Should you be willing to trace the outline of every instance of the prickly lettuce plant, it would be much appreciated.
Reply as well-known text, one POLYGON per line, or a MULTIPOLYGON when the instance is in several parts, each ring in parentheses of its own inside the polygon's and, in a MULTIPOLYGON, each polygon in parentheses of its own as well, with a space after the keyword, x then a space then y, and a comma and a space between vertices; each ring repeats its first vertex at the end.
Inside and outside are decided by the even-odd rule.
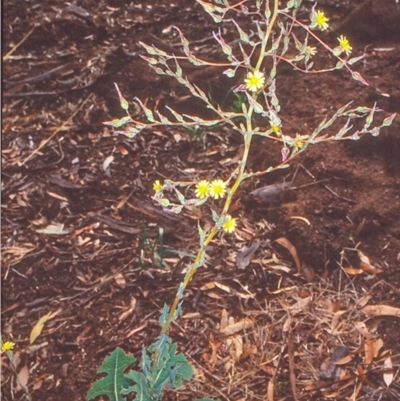
POLYGON ((326 116, 312 132, 300 135, 287 133, 280 117, 281 107, 276 88, 278 68, 278 63, 289 63, 295 70, 311 74, 343 69, 349 73, 349 77, 368 85, 360 74, 352 70, 352 65, 364 57, 351 57, 352 47, 347 38, 341 35, 337 39, 337 46, 332 48, 319 37, 318 32, 329 29, 329 19, 323 12, 314 7, 311 11, 308 24, 299 21, 297 14, 301 5, 301 0, 278 1, 248 0, 234 1, 222 0, 206 1, 196 0, 212 18, 216 25, 230 24, 234 26, 238 34, 237 46, 226 42, 219 28, 213 35, 227 61, 217 62, 198 57, 191 48, 190 44, 179 28, 175 27, 180 39, 184 56, 169 54, 153 45, 141 43, 148 55, 142 57, 157 74, 171 76, 187 89, 191 96, 200 99, 214 117, 207 120, 199 115, 182 114, 168 106, 163 114, 146 106, 140 99, 134 98, 142 110, 143 118, 136 119, 129 114, 129 105, 116 85, 121 106, 126 113, 125 117, 104 123, 114 128, 115 133, 132 138, 143 131, 161 126, 191 128, 204 127, 209 129, 224 124, 242 136, 244 145, 243 157, 229 177, 217 178, 210 182, 206 177, 199 177, 193 184, 193 196, 188 199, 179 189, 189 184, 167 180, 163 183, 157 181, 152 185, 155 192, 153 199, 163 208, 178 214, 187 206, 204 206, 209 199, 223 199, 220 211, 211 210, 215 225, 207 232, 198 224, 199 245, 196 257, 190 262, 171 306, 165 305, 160 318, 161 332, 156 341, 147 348, 143 347, 140 371, 130 368, 137 361, 118 347, 104 362, 97 372, 107 375, 96 381, 88 393, 89 400, 101 395, 107 395, 111 401, 122 400, 129 394, 139 401, 161 400, 164 386, 179 387, 184 380, 190 380, 194 371, 185 356, 176 352, 177 347, 168 335, 169 327, 181 312, 184 291, 197 271, 206 263, 206 248, 220 231, 233 233, 238 221, 229 214, 230 205, 237 190, 243 181, 252 177, 288 167, 291 161, 310 146, 320 142, 359 138, 367 133, 377 136, 382 127, 390 126, 395 115, 387 117, 379 125, 372 122, 378 109, 346 104, 330 116, 326 116), (224 74, 233 80, 244 71, 245 79, 235 85, 234 91, 243 102, 234 111, 225 109, 213 101, 202 89, 187 78, 181 65, 183 60, 199 67, 220 66, 224 74), (264 170, 253 172, 246 171, 246 164, 254 135, 280 143, 281 151, 281 162, 264 170), (319 52, 330 56, 325 58, 326 63, 333 60, 334 65, 318 70, 314 69, 314 59, 319 52), (238 22, 244 16, 252 20, 254 32, 246 32, 238 22), (352 120, 363 120, 362 128, 353 128, 352 120))

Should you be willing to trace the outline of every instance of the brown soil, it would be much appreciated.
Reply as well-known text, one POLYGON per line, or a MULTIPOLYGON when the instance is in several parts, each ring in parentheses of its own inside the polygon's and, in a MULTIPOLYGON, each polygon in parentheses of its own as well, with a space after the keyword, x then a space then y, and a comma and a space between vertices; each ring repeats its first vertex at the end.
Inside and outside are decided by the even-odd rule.
MULTIPOLYGON (((102 122, 122 116, 114 81, 130 101, 136 96, 149 104, 168 105, 188 112, 200 106, 187 101, 187 93, 172 80, 156 75, 138 56, 141 41, 175 49, 179 41, 172 26, 177 24, 202 55, 219 59, 212 36, 215 25, 192 0, 156 1, 82 0, 74 6, 54 1, 8 2, 4 4, 3 45, 2 236, 2 339, 15 341, 16 371, 25 379, 34 400, 83 400, 104 357, 119 346, 139 357, 142 344, 149 345, 159 334, 158 316, 163 305, 172 301, 189 257, 197 247, 197 221, 208 224, 202 210, 172 217, 158 208, 151 199, 153 180, 166 178, 183 181, 230 176, 241 153, 240 139, 223 128, 202 132, 166 129, 143 133, 132 140, 114 135, 102 122), (55 311, 32 346, 29 342, 30 332, 40 318, 55 311), (51 225, 67 230, 62 236, 42 232, 51 225), (106 170, 103 164, 111 154, 115 158, 106 170)), ((187 290, 182 316, 169 333, 196 367, 196 377, 181 389, 166 392, 166 399, 185 400, 211 396, 225 400, 267 400, 268 385, 274 383, 275 400, 293 400, 294 386, 299 400, 349 399, 362 400, 400 400, 399 369, 400 363, 399 316, 368 317, 361 309, 366 305, 400 306, 400 121, 399 117, 379 137, 365 136, 360 141, 320 144, 308 149, 289 169, 244 182, 231 211, 241 224, 235 236, 223 236, 211 244, 207 266, 199 271, 187 290), (337 379, 320 379, 324 361, 341 345, 349 347, 349 359, 336 368, 337 379), (290 181, 298 167, 293 184, 268 203, 248 194, 258 187, 290 181), (245 270, 236 266, 239 249, 258 240, 263 241, 245 270), (220 333, 226 317, 230 323, 248 318, 252 325, 228 338, 220 333), (309 280, 297 272, 295 261, 279 239, 284 237, 294 245, 309 280), (385 381, 391 372, 383 366, 390 359, 394 378, 389 388, 385 381), (362 262, 358 251, 369 258, 371 267, 362 262)), ((400 43, 383 34, 377 39, 352 43, 354 55, 365 53, 367 58, 356 67, 370 84, 367 88, 341 71, 316 76, 299 74, 283 66, 277 79, 286 132, 310 132, 324 117, 349 101, 381 108, 380 119, 400 110, 400 92, 394 83, 400 82, 400 43)), ((218 68, 204 71, 190 70, 188 74, 228 107, 232 104, 232 81, 220 78, 218 68)), ((279 161, 281 151, 256 138, 248 167, 255 172, 279 161)), ((320 3, 335 27, 363 1, 326 0, 320 3)), ((2 394, 5 400, 28 399, 18 387, 7 357, 2 355, 2 394)), ((335 46, 336 35, 327 34, 324 39, 335 46)), ((307 1, 298 18, 306 16, 310 5, 307 1)), ((227 40, 235 39, 233 28, 226 33, 227 40)), ((243 26, 253 29, 249 20, 243 26)))

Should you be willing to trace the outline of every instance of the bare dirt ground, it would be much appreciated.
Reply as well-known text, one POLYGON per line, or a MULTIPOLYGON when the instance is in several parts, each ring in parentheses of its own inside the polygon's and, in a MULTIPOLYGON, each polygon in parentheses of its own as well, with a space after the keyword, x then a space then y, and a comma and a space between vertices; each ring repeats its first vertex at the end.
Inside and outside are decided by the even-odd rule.
MULTIPOLYGON (((208 220, 201 210, 172 217, 153 204, 153 180, 194 181, 200 177, 228 179, 242 151, 240 139, 224 128, 208 131, 161 130, 145 132, 131 140, 114 135, 102 122, 122 116, 114 81, 130 101, 136 96, 149 104, 170 105, 184 111, 199 108, 173 80, 156 75, 139 56, 141 41, 178 51, 178 38, 171 26, 178 25, 199 53, 218 60, 220 56, 211 31, 218 29, 195 1, 152 1, 84 0, 75 3, 6 1, 4 5, 3 40, 2 229, 2 339, 16 342, 14 372, 6 356, 2 354, 2 394, 5 400, 27 400, 15 377, 27 385, 34 400, 83 400, 104 357, 119 345, 139 358, 142 344, 150 344, 159 334, 158 316, 163 305, 172 301, 186 264, 198 243, 196 223, 208 220), (36 322, 48 313, 52 313, 32 346, 29 339, 36 322)), ((400 307, 400 118, 396 117, 392 126, 376 137, 369 136, 353 142, 319 144, 301 155, 289 169, 245 182, 230 212, 240 221, 237 232, 212 243, 206 268, 198 272, 188 289, 182 315, 169 333, 196 368, 195 378, 181 389, 167 392, 165 399, 186 400, 210 396, 226 400, 400 400, 400 318, 396 314, 400 307), (293 183, 274 200, 266 202, 248 195, 256 188, 290 181, 297 170, 293 183), (245 269, 238 268, 242 248, 261 241, 245 269), (299 273, 292 253, 287 248, 290 241, 306 274, 299 273), (243 322, 245 329, 234 332, 234 322, 243 322), (395 309, 376 311, 375 305, 386 305, 395 309)), ((390 29, 373 31, 372 37, 354 35, 353 54, 367 55, 356 68, 371 85, 367 88, 341 71, 317 76, 300 74, 282 65, 277 83, 286 132, 309 132, 326 116, 349 101, 383 109, 379 119, 400 111, 400 41, 386 20, 383 24, 369 0, 368 10, 359 13, 390 29)), ((203 71, 191 69, 187 73, 227 108, 235 106, 231 89, 236 86, 217 69, 203 71)), ((256 138, 248 168, 257 171, 279 162, 280 150, 256 138)), ((328 0, 319 3, 337 28, 363 1, 328 0)), ((380 9, 384 15, 395 15, 388 1, 382 1, 380 9)), ((298 18, 306 18, 313 3, 305 2, 298 18)), ((336 33, 327 32, 324 39, 335 46, 336 33)), ((235 40, 235 30, 227 26, 226 39, 235 40)), ((342 25, 351 40, 353 22, 342 25)), ((253 29, 250 21, 243 21, 244 28, 253 29)))

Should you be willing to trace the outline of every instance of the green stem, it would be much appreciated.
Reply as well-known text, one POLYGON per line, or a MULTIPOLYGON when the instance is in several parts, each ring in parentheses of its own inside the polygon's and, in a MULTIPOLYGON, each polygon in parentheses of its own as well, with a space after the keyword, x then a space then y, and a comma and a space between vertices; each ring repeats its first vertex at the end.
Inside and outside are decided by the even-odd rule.
MULTIPOLYGON (((265 37, 261 45, 261 49, 260 53, 255 69, 256 71, 260 69, 264 56, 268 40, 272 31, 272 29, 275 24, 276 19, 278 14, 278 6, 279 0, 274 0, 274 7, 271 19, 266 30, 265 37)), ((268 1, 267 4, 268 6, 268 1)))
MULTIPOLYGON (((218 232, 217 226, 215 225, 207 236, 197 254, 194 263, 188 266, 188 271, 180 287, 179 291, 176 295, 170 308, 168 316, 162 327, 161 334, 166 334, 172 321, 173 321, 178 305, 182 298, 182 294, 200 266, 202 265, 201 261, 204 259, 206 248, 218 232)), ((227 213, 232 202, 233 197, 240 184, 243 179, 246 165, 250 149, 251 142, 253 134, 252 123, 252 117, 254 110, 253 106, 250 106, 246 116, 246 131, 244 134, 244 142, 245 148, 237 178, 229 191, 222 210, 222 215, 227 213)), ((275 23, 278 12, 278 0, 274 0, 274 7, 273 14, 266 30, 264 41, 262 42, 260 54, 255 69, 259 70, 263 61, 267 43, 275 23)), ((155 355, 155 363, 159 356, 155 355)), ((257 93, 252 96, 257 96, 257 93)))

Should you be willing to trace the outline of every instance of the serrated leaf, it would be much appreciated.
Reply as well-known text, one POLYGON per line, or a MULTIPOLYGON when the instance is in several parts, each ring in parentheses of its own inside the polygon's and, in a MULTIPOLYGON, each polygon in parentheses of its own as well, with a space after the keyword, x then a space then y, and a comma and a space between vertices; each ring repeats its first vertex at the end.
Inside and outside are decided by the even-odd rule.
POLYGON ((198 229, 200 242, 200 246, 202 247, 204 243, 206 237, 206 233, 201 227, 199 223, 198 224, 198 229))
POLYGON ((151 390, 148 385, 145 375, 142 373, 134 371, 131 371, 125 376, 130 380, 137 384, 124 388, 121 392, 122 395, 127 395, 133 393, 137 393, 133 401, 154 401, 151 390))
POLYGON ((211 209, 213 221, 217 224, 220 220, 220 217, 215 210, 211 209))
POLYGON ((135 357, 125 353, 122 349, 118 347, 105 359, 100 367, 97 371, 97 373, 105 373, 106 376, 94 382, 87 394, 87 399, 91 400, 98 396, 107 395, 110 401, 124 401, 121 395, 124 374, 123 373, 127 367, 136 361, 135 357))

